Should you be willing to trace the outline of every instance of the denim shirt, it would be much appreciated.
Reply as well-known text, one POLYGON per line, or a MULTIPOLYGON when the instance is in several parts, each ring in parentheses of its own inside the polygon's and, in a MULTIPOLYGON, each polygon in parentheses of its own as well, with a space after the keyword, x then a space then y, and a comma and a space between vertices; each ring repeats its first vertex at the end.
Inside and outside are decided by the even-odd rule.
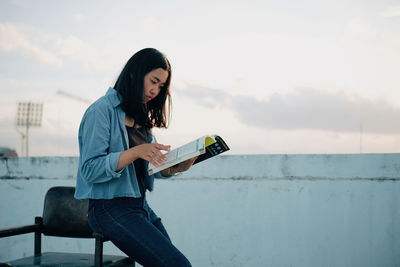
MULTIPOLYGON (((88 108, 83 117, 80 125, 78 138, 80 154, 77 176, 75 198, 80 199, 111 199, 117 197, 141 197, 133 162, 119 171, 116 171, 121 152, 129 148, 128 136, 125 126, 125 114, 120 105, 121 100, 116 90, 109 88, 105 96, 101 97, 88 108)), ((161 175, 160 173, 145 177, 145 184, 147 189, 152 191, 154 184, 154 178, 168 178, 161 175)), ((150 136, 149 143, 153 141, 153 137, 150 136)), ((148 161, 146 161, 146 170, 148 165, 148 161)))

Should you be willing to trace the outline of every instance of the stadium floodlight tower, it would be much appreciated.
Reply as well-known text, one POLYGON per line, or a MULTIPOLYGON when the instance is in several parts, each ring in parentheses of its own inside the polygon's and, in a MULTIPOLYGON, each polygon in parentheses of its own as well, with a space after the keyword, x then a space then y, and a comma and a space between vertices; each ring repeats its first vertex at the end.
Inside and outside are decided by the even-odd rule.
POLYGON ((30 156, 29 155, 29 127, 41 127, 43 108, 43 104, 28 102, 17 102, 16 128, 19 134, 21 134, 22 139, 21 144, 21 154, 26 157, 30 156), (19 127, 25 127, 25 132, 19 129, 19 127))

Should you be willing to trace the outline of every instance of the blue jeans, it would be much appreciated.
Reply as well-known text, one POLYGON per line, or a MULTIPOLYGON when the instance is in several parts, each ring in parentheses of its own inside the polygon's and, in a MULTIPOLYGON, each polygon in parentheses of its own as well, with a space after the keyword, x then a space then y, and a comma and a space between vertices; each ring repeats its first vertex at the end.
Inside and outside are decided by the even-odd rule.
POLYGON ((144 266, 169 266, 173 267, 184 266, 191 266, 190 262, 186 258, 172 243, 159 217, 151 209, 144 198, 120 197, 122 198, 93 200, 89 200, 88 222, 93 231, 101 233, 106 237, 116 246, 133 260, 144 266))

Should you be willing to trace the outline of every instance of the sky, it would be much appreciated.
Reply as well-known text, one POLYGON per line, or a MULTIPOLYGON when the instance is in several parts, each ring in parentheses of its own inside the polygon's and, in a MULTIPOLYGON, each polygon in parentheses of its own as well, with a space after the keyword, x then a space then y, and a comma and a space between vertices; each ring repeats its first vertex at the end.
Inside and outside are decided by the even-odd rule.
POLYGON ((21 136, 15 126, 17 102, 43 103, 42 125, 29 130, 29 156, 75 156, 79 154, 77 135, 80 121, 87 107, 106 92, 114 83, 125 63, 135 52, 146 47, 154 47, 164 53, 172 63, 172 119, 169 129, 154 129, 158 142, 176 147, 203 135, 220 134, 230 147, 229 154, 310 154, 363 153, 399 153, 400 146, 400 1, 345 0, 329 1, 306 0, 234 1, 89 1, 49 1, 1 0, 0 5, 0 146, 14 148, 21 156, 21 136))

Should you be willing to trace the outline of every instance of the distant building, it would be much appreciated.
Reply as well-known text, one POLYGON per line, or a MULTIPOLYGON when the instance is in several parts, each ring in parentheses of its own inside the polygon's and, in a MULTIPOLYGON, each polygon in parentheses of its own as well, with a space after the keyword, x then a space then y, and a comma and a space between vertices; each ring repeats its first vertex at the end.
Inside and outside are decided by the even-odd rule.
POLYGON ((0 147, 0 158, 19 157, 18 156, 18 155, 16 151, 12 149, 5 147, 0 147))

